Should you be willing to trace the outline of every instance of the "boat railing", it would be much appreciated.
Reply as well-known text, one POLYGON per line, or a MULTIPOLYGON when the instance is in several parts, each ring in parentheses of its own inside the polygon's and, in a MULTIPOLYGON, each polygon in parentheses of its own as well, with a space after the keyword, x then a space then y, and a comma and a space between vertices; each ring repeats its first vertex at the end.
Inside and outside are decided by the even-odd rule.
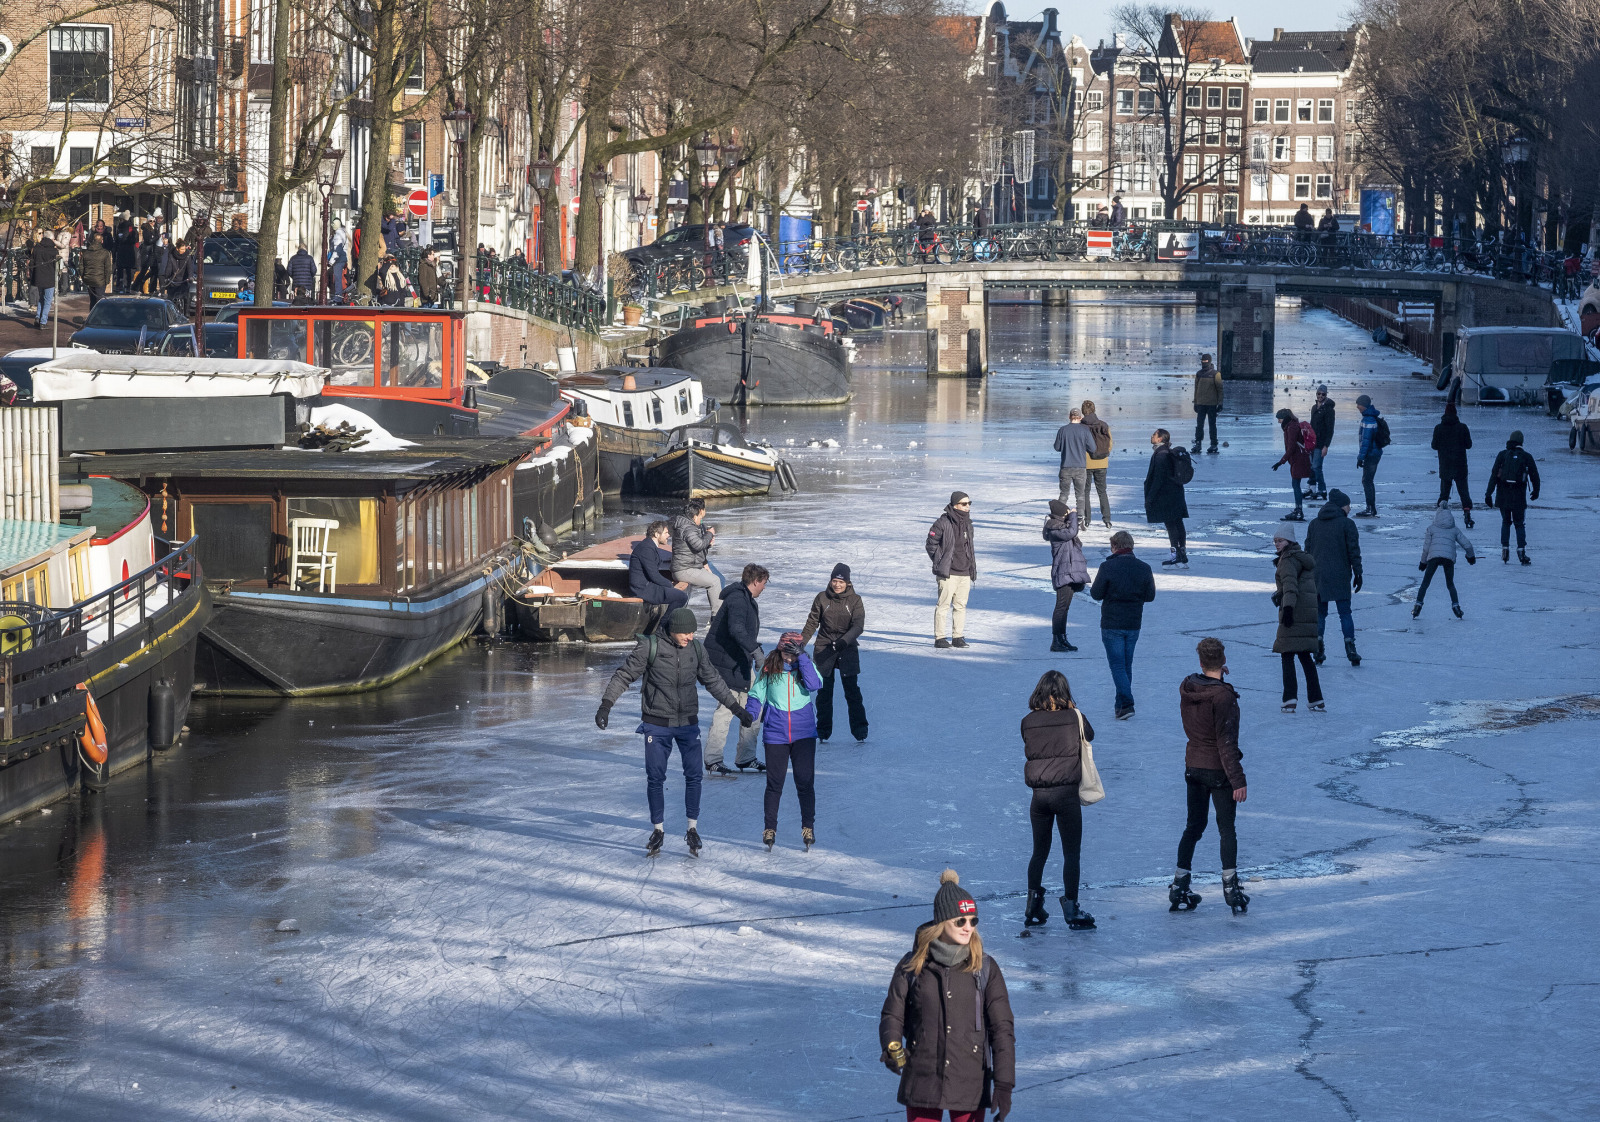
POLYGON ((52 739, 84 713, 83 692, 75 688, 85 678, 81 661, 86 652, 146 622, 155 611, 172 603, 190 584, 199 567, 194 554, 197 539, 193 537, 144 570, 99 593, 62 610, 4 611, 2 615, 17 615, 25 621, 0 628, 0 765, 11 750, 52 739))

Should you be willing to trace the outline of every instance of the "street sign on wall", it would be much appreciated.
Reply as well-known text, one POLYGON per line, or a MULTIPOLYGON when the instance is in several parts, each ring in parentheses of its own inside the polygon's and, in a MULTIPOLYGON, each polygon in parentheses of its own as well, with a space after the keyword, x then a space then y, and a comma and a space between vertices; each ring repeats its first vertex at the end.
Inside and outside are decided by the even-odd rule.
POLYGON ((417 188, 409 192, 407 199, 407 205, 411 214, 420 217, 427 217, 430 212, 430 197, 427 189, 417 188))

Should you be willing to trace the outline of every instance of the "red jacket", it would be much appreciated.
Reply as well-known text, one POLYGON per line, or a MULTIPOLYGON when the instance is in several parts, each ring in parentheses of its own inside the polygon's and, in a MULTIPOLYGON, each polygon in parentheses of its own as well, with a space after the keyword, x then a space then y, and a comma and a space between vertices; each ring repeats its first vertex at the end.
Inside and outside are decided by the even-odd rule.
POLYGON ((1291 477, 1297 479, 1309 479, 1312 475, 1309 454, 1303 447, 1301 440, 1301 423, 1297 420, 1281 422, 1284 441, 1285 453, 1279 464, 1287 462, 1291 470, 1291 477))

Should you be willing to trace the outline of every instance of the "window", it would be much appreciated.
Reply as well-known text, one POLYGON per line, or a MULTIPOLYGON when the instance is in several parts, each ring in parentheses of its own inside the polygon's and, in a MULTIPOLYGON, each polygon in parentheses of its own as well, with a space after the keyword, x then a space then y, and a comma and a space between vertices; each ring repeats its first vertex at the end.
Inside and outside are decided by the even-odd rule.
POLYGON ((1084 165, 1083 180, 1083 186, 1097 190, 1101 188, 1101 177, 1104 165, 1099 161, 1086 161, 1084 165))
POLYGON ((418 55, 413 61, 413 66, 406 79, 405 88, 405 93, 422 93, 426 90, 424 75, 424 55, 420 51, 418 55))
POLYGON ((1238 110, 1243 108, 1244 100, 1244 87, 1229 87, 1227 94, 1227 108, 1231 110, 1238 110))
POLYGON ((1275 99, 1273 119, 1277 122, 1288 122, 1290 118, 1290 99, 1275 99))
POLYGON ((107 105, 110 99, 110 28, 102 26, 64 25, 49 30, 49 94, 52 105, 107 105))
POLYGON ((1294 138, 1295 150, 1295 161, 1300 162, 1309 162, 1312 157, 1312 146, 1313 138, 1306 136, 1298 136, 1294 138))
POLYGON ((1206 88, 1206 107, 1209 109, 1218 109, 1222 108, 1223 89, 1220 87, 1212 86, 1206 88))
POLYGON ((1226 118, 1225 147, 1236 148, 1242 146, 1242 127, 1243 121, 1241 117, 1234 116, 1226 118))
POLYGON ((195 502, 190 507, 191 522, 189 534, 200 538, 195 547, 207 579, 241 580, 269 580, 274 546, 274 504, 269 500, 240 502, 195 502))
POLYGON ((1347 99, 1346 104, 1345 119, 1345 123, 1350 124, 1356 123, 1358 112, 1358 99, 1347 99))
POLYGON ((1322 162, 1331 162, 1334 158, 1334 136, 1328 135, 1316 137, 1315 152, 1315 158, 1322 162))
POLYGON ((1217 217, 1217 207, 1218 199, 1216 195, 1207 194, 1201 197, 1201 219, 1206 222, 1214 222, 1217 217))
POLYGON ((305 518, 336 520, 338 527, 329 533, 328 551, 337 554, 335 577, 337 586, 352 584, 372 585, 379 582, 378 528, 378 503, 376 499, 348 497, 328 498, 290 497, 286 502, 289 522, 305 518))
POLYGON ((1084 144, 1089 151, 1101 151, 1104 145, 1104 127, 1103 122, 1096 120, 1087 122, 1085 131, 1084 144))
POLYGON ((1210 155, 1205 157, 1204 182, 1213 183, 1217 181, 1220 175, 1221 157, 1210 155))
POLYGON ((1195 154, 1186 154, 1183 158, 1183 176, 1185 182, 1193 182, 1199 179, 1199 156, 1195 154))
POLYGON ((1330 123, 1334 121, 1334 103, 1333 99, 1319 99, 1317 103, 1317 122, 1330 123))
POLYGON ((1134 91, 1124 89, 1116 91, 1117 95, 1117 112, 1122 113, 1132 113, 1134 106, 1134 91))
POLYGON ((422 121, 408 120, 403 123, 403 151, 404 173, 407 182, 420 182, 423 176, 424 146, 424 126, 422 121))
POLYGON ((1140 90, 1138 94, 1138 108, 1141 113, 1146 113, 1153 112, 1156 107, 1156 96, 1154 91, 1146 90, 1140 90))
POLYGON ((1354 163, 1356 156, 1358 134, 1351 132, 1347 132, 1344 137, 1344 159, 1346 163, 1354 163))
POLYGON ((1230 184, 1238 184, 1240 176, 1240 165, 1238 156, 1224 156, 1222 167, 1222 182, 1230 184))
POLYGON ((316 364, 330 369, 329 384, 335 386, 373 386, 375 382, 375 350, 376 322, 371 320, 322 320, 315 323, 315 348, 316 364))
POLYGON ((1202 102, 1201 103, 1202 93, 1201 88, 1197 86, 1190 86, 1185 91, 1185 107, 1196 109, 1201 108, 1202 102))
POLYGON ((1312 121, 1312 99, 1298 99, 1296 117, 1297 121, 1308 123, 1312 121))
POLYGON ((1252 162, 1266 161, 1268 157, 1268 145, 1269 139, 1266 134, 1258 132, 1251 135, 1251 157, 1252 162))
POLYGON ((132 168, 131 149, 124 147, 112 149, 107 158, 107 168, 110 176, 120 178, 127 178, 133 176, 132 168))
POLYGON ((56 149, 52 146, 32 146, 30 154, 30 164, 31 174, 38 176, 54 174, 56 163, 56 149))
POLYGON ((1112 190, 1116 192, 1127 192, 1131 190, 1131 165, 1126 163, 1120 163, 1113 166, 1112 181, 1112 190))
POLYGON ((1256 123, 1264 123, 1269 121, 1269 99, 1259 98, 1253 100, 1253 113, 1252 120, 1256 123))
POLYGON ((1202 121, 1197 117, 1188 117, 1184 123, 1184 143, 1200 144, 1202 121))
POLYGON ((1221 205, 1223 224, 1234 224, 1238 222, 1239 198, 1237 193, 1223 194, 1221 205))
POLYGON ((172 78, 174 71, 174 29, 166 27, 152 27, 149 33, 148 66, 147 80, 149 107, 155 111, 169 111, 172 107, 172 78))
POLYGON ((1103 109, 1105 100, 1104 91, 1100 90, 1090 90, 1085 95, 1085 108, 1089 111, 1099 111, 1103 109))
POLYGON ((1276 136, 1272 138, 1273 144, 1273 152, 1272 159, 1277 162, 1285 162, 1289 160, 1291 151, 1290 138, 1286 136, 1276 136))
POLYGON ((1297 174, 1294 178, 1294 199, 1307 199, 1311 197, 1311 174, 1297 174))
POLYGON ((1315 197, 1319 199, 1332 199, 1332 174, 1318 174, 1315 178, 1315 197))
POLYGON ((274 317, 251 317, 246 320, 245 335, 246 344, 245 353, 250 359, 306 361, 306 321, 302 319, 282 319, 274 317))
POLYGON ((1158 199, 1153 201, 1150 206, 1150 217, 1154 219, 1161 219, 1164 215, 1164 202, 1158 199))
POLYGON ((438 322, 392 320, 384 324, 384 344, 383 385, 414 389, 437 389, 443 387, 443 325, 438 322))
POLYGON ((75 175, 87 168, 91 168, 95 161, 95 151, 93 147, 83 146, 71 146, 69 150, 69 174, 75 175))
POLYGON ((1204 143, 1208 146, 1219 146, 1221 142, 1222 128, 1222 119, 1218 117, 1206 117, 1205 124, 1204 143))

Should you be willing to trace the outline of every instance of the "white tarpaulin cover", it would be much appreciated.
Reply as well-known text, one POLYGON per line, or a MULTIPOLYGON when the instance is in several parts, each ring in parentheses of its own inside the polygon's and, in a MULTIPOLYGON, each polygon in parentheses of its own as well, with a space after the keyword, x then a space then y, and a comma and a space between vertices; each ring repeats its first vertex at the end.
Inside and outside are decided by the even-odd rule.
POLYGON ((283 392, 303 399, 321 394, 328 370, 297 361, 229 359, 139 355, 113 355, 78 350, 33 368, 34 401, 59 401, 98 398, 169 398, 266 396, 283 392))

